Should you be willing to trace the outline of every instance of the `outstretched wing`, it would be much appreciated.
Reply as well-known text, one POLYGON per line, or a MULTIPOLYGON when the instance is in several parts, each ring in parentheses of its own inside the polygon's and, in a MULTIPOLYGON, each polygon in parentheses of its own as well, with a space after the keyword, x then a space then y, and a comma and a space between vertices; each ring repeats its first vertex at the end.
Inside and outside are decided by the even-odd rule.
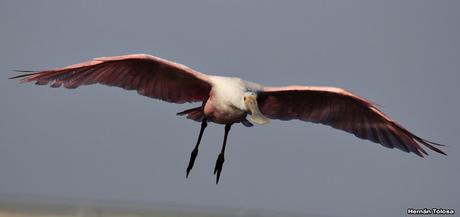
POLYGON ((76 88, 82 85, 88 85, 98 83, 110 86, 116 86, 128 90, 135 90, 142 95, 163 100, 170 102, 179 103, 202 101, 207 99, 211 86, 207 75, 203 74, 183 65, 170 61, 149 55, 141 54, 96 58, 89 61, 61 68, 31 73, 13 77, 10 79, 21 78, 21 82, 29 82, 34 81, 39 85, 45 85, 50 84, 51 87, 59 87, 62 85, 67 88, 76 88))
POLYGON ((372 103, 343 89, 331 87, 295 86, 290 86, 286 87, 266 87, 258 94, 258 103, 260 111, 266 116, 273 119, 288 120, 295 119, 328 125, 341 130, 351 133, 360 138, 369 140, 380 144, 389 148, 397 148, 406 152, 412 152, 422 157, 428 153, 420 146, 423 145, 434 151, 445 155, 445 153, 434 146, 439 144, 428 141, 417 136, 407 130, 376 108, 372 103))

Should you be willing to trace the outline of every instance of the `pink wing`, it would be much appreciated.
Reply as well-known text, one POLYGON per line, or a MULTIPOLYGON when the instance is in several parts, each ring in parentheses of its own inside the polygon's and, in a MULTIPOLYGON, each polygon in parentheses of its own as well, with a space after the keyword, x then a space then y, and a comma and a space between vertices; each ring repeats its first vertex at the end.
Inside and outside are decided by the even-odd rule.
POLYGON ((275 119, 288 120, 295 119, 328 125, 341 130, 351 133, 360 138, 369 140, 380 144, 389 148, 397 148, 406 152, 412 152, 422 157, 428 153, 420 146, 423 145, 436 152, 446 155, 444 152, 433 146, 438 144, 425 140, 413 134, 391 119, 379 110, 370 102, 345 90, 339 88, 329 87, 297 86, 290 86, 288 87, 269 87, 265 88, 259 93, 258 100, 259 108, 264 115, 270 118, 275 119))
POLYGON ((203 74, 183 65, 156 57, 142 54, 129 55, 97 58, 89 61, 61 68, 16 76, 10 79, 21 78, 21 82, 29 82, 34 81, 39 85, 45 85, 50 84, 51 87, 59 87, 62 85, 67 88, 76 88, 82 85, 88 85, 98 83, 110 86, 116 86, 128 90, 136 90, 139 94, 153 98, 161 99, 170 102, 179 103, 199 101, 203 101, 207 99, 211 86, 207 75, 203 74))

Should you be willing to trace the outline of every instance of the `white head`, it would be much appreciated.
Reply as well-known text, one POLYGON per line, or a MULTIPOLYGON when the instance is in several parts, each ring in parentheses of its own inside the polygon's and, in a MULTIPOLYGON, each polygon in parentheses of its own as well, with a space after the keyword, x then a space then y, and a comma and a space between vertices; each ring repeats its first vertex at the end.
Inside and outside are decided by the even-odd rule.
POLYGON ((253 92, 245 92, 243 95, 242 101, 246 111, 250 114, 249 120, 260 125, 269 123, 269 119, 264 116, 260 111, 258 107, 257 100, 257 94, 253 92))

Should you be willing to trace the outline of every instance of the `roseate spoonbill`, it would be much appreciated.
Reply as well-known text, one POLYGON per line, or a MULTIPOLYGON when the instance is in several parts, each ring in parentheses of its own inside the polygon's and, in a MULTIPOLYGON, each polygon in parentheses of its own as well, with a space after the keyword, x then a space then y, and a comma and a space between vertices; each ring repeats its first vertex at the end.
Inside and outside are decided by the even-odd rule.
POLYGON ((375 105, 363 98, 343 89, 334 87, 304 86, 266 87, 234 77, 212 76, 201 73, 181 64, 150 55, 140 54, 129 55, 97 58, 89 61, 61 68, 43 71, 19 71, 29 73, 13 77, 10 79, 21 78, 22 83, 34 81, 39 85, 48 85, 55 88, 62 85, 67 88, 76 88, 82 85, 88 85, 98 83, 110 86, 116 86, 128 90, 136 90, 139 94, 173 103, 202 102, 200 106, 177 113, 197 122, 201 122, 201 126, 196 144, 191 154, 186 173, 187 178, 194 165, 201 139, 208 121, 225 125, 225 130, 222 148, 215 165, 216 184, 218 183, 222 169, 227 138, 231 126, 236 123, 240 123, 249 128, 254 124, 267 124, 270 119, 290 120, 295 119, 328 125, 334 128, 351 133, 360 138, 380 144, 388 148, 397 148, 406 152, 412 152, 422 157, 429 154, 421 147, 424 146, 436 152, 447 155, 436 147, 441 145, 418 137, 381 112, 375 105))

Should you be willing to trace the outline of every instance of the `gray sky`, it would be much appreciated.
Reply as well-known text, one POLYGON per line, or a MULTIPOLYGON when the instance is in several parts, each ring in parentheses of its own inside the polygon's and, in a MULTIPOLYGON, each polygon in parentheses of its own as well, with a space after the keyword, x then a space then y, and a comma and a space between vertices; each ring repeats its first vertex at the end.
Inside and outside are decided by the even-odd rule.
POLYGON ((404 216, 407 208, 438 207, 460 209, 460 182, 458 138, 459 129, 460 55, 460 1, 418 1, 266 1, 262 4, 255 1, 90 1, 0 1, 0 70, 3 75, 0 81, 0 199, 18 196, 112 200, 153 204, 172 204, 210 208, 227 207, 244 210, 255 209, 334 216, 404 216), (274 121, 269 125, 250 128, 235 126, 230 133, 221 182, 216 187, 212 171, 220 149, 224 126, 211 124, 205 132, 199 155, 189 179, 185 179, 185 170, 199 130, 199 124, 174 115, 178 111, 195 106, 191 104, 177 105, 150 99, 122 89, 95 85, 72 90, 48 88, 17 83, 6 78, 15 74, 12 69, 44 69, 68 65, 96 57, 130 53, 148 53, 179 62, 207 74, 230 75, 268 85, 323 85, 343 87, 381 105, 384 112, 421 137, 445 144, 448 158, 432 152, 425 159, 396 150, 388 149, 326 126, 294 121, 274 121))

